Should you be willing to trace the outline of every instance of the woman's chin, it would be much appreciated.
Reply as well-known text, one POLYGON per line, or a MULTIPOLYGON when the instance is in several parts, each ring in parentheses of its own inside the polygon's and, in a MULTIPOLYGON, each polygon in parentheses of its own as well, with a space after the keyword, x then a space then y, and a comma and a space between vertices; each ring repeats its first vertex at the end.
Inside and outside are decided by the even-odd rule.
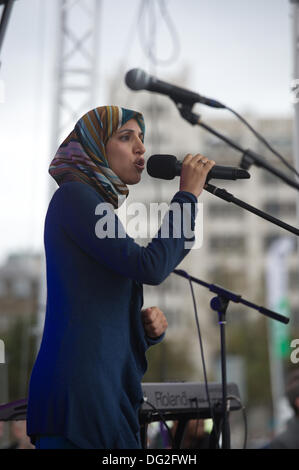
POLYGON ((141 178, 142 175, 140 173, 139 175, 133 176, 135 177, 128 178, 125 182, 125 184, 130 185, 134 185, 140 182, 141 178))

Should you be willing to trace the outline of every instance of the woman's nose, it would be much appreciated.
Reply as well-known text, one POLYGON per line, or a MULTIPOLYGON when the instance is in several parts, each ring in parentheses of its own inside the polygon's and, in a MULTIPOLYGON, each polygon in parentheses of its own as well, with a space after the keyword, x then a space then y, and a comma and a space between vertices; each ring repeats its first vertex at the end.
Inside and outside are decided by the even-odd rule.
POLYGON ((139 140, 136 145, 135 150, 137 152, 141 154, 144 154, 146 150, 146 149, 142 141, 140 140, 139 140))

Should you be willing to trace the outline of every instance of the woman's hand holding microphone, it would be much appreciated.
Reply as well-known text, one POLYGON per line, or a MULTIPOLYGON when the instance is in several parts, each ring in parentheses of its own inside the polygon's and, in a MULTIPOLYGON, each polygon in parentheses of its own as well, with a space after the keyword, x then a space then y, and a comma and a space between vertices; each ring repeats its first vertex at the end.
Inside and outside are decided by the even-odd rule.
POLYGON ((206 183, 207 174, 212 168, 216 164, 215 161, 209 159, 201 154, 197 154, 193 157, 191 154, 187 154, 182 162, 182 166, 180 178, 180 191, 187 191, 194 194, 197 198, 200 195, 206 183))

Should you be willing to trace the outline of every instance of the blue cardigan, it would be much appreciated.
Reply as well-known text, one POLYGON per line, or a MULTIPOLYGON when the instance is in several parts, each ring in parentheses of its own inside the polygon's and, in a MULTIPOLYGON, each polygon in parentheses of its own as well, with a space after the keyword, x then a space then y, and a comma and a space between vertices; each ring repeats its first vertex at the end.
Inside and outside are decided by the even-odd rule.
MULTIPOLYGON (((141 321, 141 310, 143 303, 143 284, 158 285, 167 277, 190 251, 184 247, 185 237, 162 239, 160 230, 147 247, 142 247, 124 232, 124 238, 97 238, 95 227, 100 218, 95 212, 96 205, 105 201, 92 187, 80 182, 68 182, 58 188, 51 199, 46 216, 44 238, 47 268, 47 303, 43 336, 39 352, 32 371, 29 389, 27 419, 27 432, 34 444, 36 435, 60 435, 66 437, 79 447, 89 449, 140 448, 138 412, 143 399, 141 381, 147 367, 145 352, 150 345, 160 342, 147 337, 141 321)), ((192 239, 197 209, 197 198, 191 193, 178 191, 171 202, 177 202, 181 211, 183 203, 189 203, 192 215, 192 239)), ((117 231, 122 226, 112 208, 108 214, 117 231)), ((173 220, 170 212, 169 225, 172 230, 173 220)))

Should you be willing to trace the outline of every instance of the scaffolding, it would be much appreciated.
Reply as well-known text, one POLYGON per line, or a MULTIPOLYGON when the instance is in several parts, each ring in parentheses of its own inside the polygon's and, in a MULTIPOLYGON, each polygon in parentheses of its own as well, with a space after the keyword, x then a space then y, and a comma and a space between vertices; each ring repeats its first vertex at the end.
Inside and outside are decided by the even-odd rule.
POLYGON ((92 108, 95 103, 96 85, 98 81, 98 38, 101 0, 58 0, 58 15, 57 42, 56 46, 57 54, 54 75, 54 102, 51 145, 54 153, 59 144, 76 121, 82 114, 92 108))

